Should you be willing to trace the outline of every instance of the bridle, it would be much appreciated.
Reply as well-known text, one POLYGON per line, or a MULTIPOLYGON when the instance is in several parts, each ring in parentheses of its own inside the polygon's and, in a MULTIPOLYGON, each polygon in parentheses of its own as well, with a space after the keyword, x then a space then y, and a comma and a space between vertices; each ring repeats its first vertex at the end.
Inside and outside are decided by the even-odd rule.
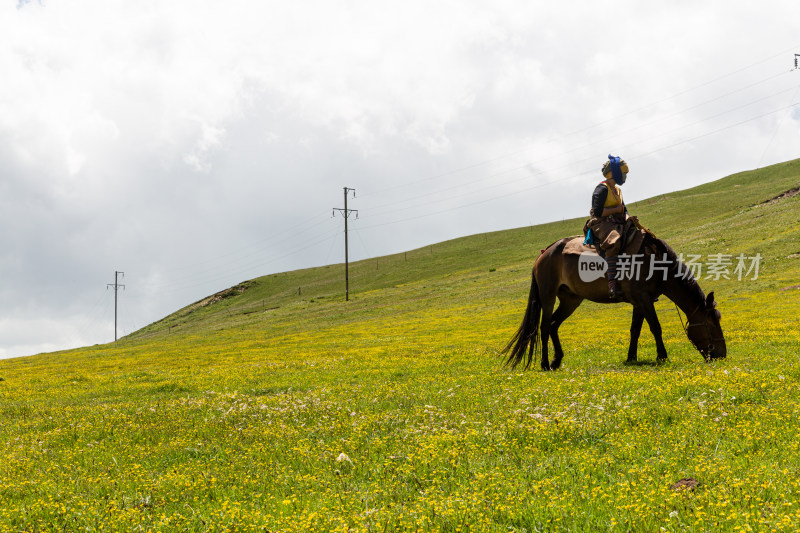
POLYGON ((724 340, 724 337, 714 337, 713 333, 709 324, 708 315, 707 313, 703 313, 703 322, 690 323, 690 317, 696 314, 704 304, 700 303, 690 314, 687 314, 687 323, 685 326, 679 308, 675 305, 681 323, 686 335, 698 351, 703 355, 704 359, 708 360, 710 354, 715 348, 714 341, 724 340), (699 346, 688 334, 689 329, 693 327, 705 327, 709 340, 709 345, 704 349, 699 346))

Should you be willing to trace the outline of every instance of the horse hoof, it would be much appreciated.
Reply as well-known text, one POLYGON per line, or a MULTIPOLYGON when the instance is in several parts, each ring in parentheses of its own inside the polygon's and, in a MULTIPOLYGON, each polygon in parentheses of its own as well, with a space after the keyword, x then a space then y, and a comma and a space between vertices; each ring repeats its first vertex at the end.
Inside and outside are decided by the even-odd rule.
POLYGON ((544 371, 550 371, 551 369, 550 365, 548 364, 544 364, 544 362, 541 366, 541 369, 544 371))

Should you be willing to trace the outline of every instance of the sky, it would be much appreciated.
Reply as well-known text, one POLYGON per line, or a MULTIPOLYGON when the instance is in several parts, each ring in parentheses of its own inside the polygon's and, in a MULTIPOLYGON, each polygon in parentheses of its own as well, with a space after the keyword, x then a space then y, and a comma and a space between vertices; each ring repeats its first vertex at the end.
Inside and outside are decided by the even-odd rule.
POLYGON ((240 1, 4 0, 0 10, 0 357, 14 357, 114 341, 114 271, 120 271, 118 334, 124 336, 210 294, 257 276, 344 261, 343 218, 332 209, 343 207, 343 187, 355 188, 347 203, 359 216, 349 220, 351 261, 405 251, 462 236, 588 215, 590 196, 609 153, 624 157, 631 170, 623 192, 628 203, 800 156, 800 71, 794 69, 795 54, 800 54, 800 4, 795 0, 771 0, 766 2, 593 0, 541 1, 240 1))

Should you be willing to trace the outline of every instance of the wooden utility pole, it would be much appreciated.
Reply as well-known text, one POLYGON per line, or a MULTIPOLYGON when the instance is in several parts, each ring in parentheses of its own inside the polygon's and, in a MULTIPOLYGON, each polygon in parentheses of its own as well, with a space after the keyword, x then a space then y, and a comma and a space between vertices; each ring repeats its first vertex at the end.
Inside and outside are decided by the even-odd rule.
POLYGON ((349 192, 353 191, 353 196, 355 199, 355 189, 346 187, 344 187, 344 208, 334 208, 333 211, 334 217, 337 210, 343 215, 345 224, 344 228, 345 236, 345 271, 346 293, 346 301, 349 301, 349 261, 348 238, 348 220, 351 213, 355 213, 357 219, 358 217, 358 210, 348 209, 347 203, 349 192))
POLYGON ((115 300, 114 307, 114 337, 115 343, 118 339, 117 334, 118 308, 118 290, 120 287, 124 289, 126 286, 118 283, 120 274, 124 279, 124 272, 115 271, 115 282, 112 284, 107 284, 107 288, 110 287, 114 287, 114 296, 115 300))

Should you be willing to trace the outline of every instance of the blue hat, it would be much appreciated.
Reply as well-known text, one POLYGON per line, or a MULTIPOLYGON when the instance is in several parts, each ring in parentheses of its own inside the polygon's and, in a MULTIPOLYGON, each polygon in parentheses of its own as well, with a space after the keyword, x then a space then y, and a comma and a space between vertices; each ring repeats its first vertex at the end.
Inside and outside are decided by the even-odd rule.
POLYGON ((606 178, 610 174, 613 180, 619 184, 624 184, 626 177, 625 175, 628 173, 628 167, 624 160, 619 157, 608 154, 609 160, 603 165, 602 172, 606 178))

